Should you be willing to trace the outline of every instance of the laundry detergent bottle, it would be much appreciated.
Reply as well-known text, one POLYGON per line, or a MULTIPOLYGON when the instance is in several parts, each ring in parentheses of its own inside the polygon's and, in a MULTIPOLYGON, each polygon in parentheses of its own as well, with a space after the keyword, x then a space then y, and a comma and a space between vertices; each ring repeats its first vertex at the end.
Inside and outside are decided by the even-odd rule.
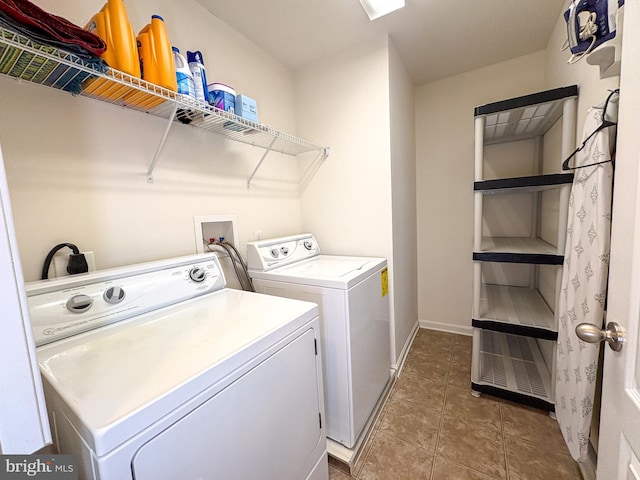
POLYGON ((129 21, 123 0, 108 0, 99 12, 95 14, 86 26, 85 29, 97 35, 105 42, 107 47, 102 57, 110 67, 140 78, 140 67, 135 35, 129 21))
POLYGON ((158 15, 153 15, 151 19, 151 23, 147 24, 138 34, 137 39, 138 52, 140 59, 140 65, 141 75, 143 79, 172 91, 177 91, 177 84, 175 63, 171 44, 168 37, 164 21, 162 17, 158 15))

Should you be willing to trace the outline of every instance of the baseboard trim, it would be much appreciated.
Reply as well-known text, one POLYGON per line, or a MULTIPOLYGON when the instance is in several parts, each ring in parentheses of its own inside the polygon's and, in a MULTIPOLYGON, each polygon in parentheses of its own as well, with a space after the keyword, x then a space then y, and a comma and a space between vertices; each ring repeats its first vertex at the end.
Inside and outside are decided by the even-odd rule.
POLYGON ((434 330, 451 333, 459 334, 468 336, 472 336, 473 330, 471 326, 454 325, 445 323, 435 322, 424 320, 419 320, 419 324, 420 328, 424 328, 434 330))
POLYGON ((419 321, 416 321, 411 330, 411 332, 406 341, 400 353, 400 356, 396 360, 396 362, 390 367, 397 373, 399 373, 405 361, 413 341, 420 327, 419 321))

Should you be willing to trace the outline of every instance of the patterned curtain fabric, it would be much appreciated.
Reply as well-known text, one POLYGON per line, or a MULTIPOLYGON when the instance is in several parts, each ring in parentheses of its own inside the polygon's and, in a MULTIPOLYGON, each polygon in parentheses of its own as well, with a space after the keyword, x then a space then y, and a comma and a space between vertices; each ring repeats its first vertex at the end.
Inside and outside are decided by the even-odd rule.
MULTIPOLYGON (((605 303, 609 261, 613 167, 610 163, 576 169, 570 199, 561 295, 559 300, 556 375, 556 415, 569 450, 575 461, 585 461, 587 457, 591 419, 593 409, 599 351, 599 345, 585 343, 576 336, 575 327, 584 321, 602 327, 605 303)), ((576 167, 611 159, 610 139, 615 133, 612 128, 604 128, 591 138, 583 149, 576 154, 576 167)), ((594 107, 588 112, 584 127, 584 139, 602 125, 603 109, 594 107)))

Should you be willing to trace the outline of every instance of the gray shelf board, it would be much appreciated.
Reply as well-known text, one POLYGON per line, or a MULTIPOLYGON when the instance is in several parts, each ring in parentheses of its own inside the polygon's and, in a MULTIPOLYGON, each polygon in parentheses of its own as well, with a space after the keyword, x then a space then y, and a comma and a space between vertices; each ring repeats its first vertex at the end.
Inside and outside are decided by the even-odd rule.
POLYGON ((474 261, 508 263, 552 265, 561 265, 564 260, 564 256, 557 253, 557 249, 548 243, 538 238, 508 237, 483 237, 480 251, 474 251, 472 257, 474 261))
POLYGON ((484 330, 481 333, 481 347, 479 352, 474 352, 474 361, 479 362, 480 370, 480 378, 472 378, 473 383, 489 385, 501 389, 523 395, 531 396, 554 404, 551 395, 551 373, 546 365, 536 340, 531 338, 484 330))
POLYGON ((576 85, 546 91, 480 106, 475 109, 475 117, 485 117, 484 145, 531 138, 544 135, 561 116, 563 102, 568 98, 576 97, 579 92, 576 85))
POLYGON ((533 255, 537 254, 544 255, 558 255, 556 247, 539 238, 519 237, 482 237, 481 250, 477 253, 503 253, 526 254, 533 255))
POLYGON ((480 309, 479 316, 475 317, 480 321, 491 321, 502 322, 514 325, 544 329, 551 331, 556 331, 554 315, 538 290, 525 287, 518 287, 498 285, 483 284, 481 288, 480 309))

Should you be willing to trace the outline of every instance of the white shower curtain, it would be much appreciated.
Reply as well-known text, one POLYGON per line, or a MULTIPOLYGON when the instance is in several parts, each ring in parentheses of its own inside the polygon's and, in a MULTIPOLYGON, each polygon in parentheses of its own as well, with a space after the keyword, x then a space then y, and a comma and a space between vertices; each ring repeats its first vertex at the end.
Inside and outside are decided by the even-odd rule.
MULTIPOLYGON (((570 198, 567 235, 562 280, 562 289, 559 301, 556 376, 556 415, 569 450, 575 460, 581 462, 586 460, 594 398, 599 350, 599 345, 586 343, 576 337, 575 328, 579 323, 587 322, 602 327, 609 262, 613 165, 608 163, 576 169, 570 198)), ((589 140, 583 150, 576 154, 574 166, 591 165, 611 158, 610 139, 615 133, 614 128, 604 128, 589 140)), ((603 108, 592 107, 588 112, 584 127, 584 139, 602 124, 603 108)))

